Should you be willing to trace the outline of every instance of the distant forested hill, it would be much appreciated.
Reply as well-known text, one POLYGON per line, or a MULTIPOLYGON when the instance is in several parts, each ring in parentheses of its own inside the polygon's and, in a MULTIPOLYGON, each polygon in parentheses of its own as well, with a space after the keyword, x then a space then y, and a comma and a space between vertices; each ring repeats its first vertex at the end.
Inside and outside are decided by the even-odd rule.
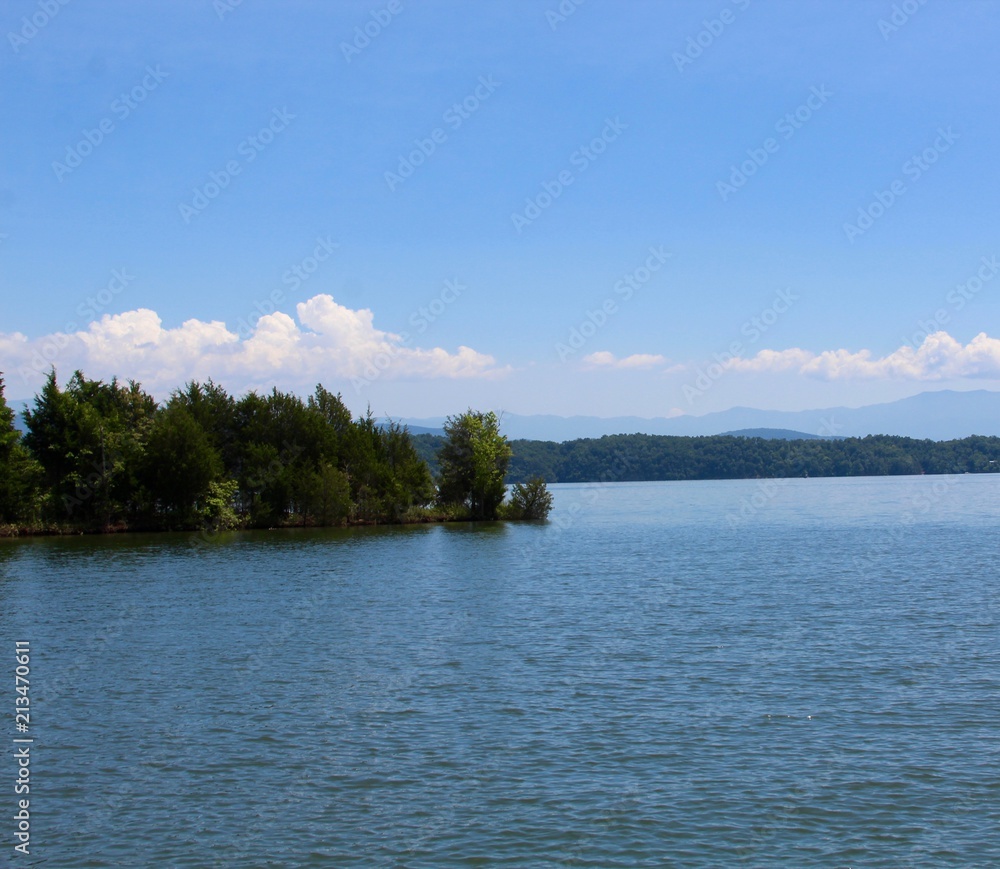
MULTIPOLYGON (((758 477, 849 476, 1000 472, 1000 437, 976 437, 943 442, 891 436, 869 436, 864 438, 788 440, 738 436, 683 437, 634 434, 563 442, 512 440, 513 455, 507 481, 514 483, 539 475, 549 482, 642 481, 754 478, 758 477)), ((436 474, 436 453, 444 439, 426 434, 411 437, 418 453, 436 474)))

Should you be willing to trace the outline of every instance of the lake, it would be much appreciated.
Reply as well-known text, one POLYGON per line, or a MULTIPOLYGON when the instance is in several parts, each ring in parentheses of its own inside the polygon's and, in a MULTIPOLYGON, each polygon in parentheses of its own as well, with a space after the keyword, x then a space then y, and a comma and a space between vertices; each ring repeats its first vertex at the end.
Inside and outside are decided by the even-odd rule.
MULTIPOLYGON (((71 867, 178 866, 963 866, 1000 864, 1000 475, 556 485, 550 522, 237 533, 213 539, 174 535, 0 541, 0 632, 6 644, 7 753, 14 733, 14 639, 31 641, 31 858, 7 852, 15 864, 71 867)), ((3 843, 12 849, 15 796, 3 785, 3 843)))

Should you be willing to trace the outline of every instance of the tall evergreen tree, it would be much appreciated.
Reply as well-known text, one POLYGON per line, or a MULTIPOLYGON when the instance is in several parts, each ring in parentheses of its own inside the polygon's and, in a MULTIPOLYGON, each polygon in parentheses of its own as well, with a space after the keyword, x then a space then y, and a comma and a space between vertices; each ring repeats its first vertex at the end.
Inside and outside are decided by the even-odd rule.
POLYGON ((134 381, 123 387, 115 378, 109 383, 86 379, 80 371, 75 372, 64 390, 59 389, 54 368, 24 418, 28 429, 24 442, 41 464, 49 494, 49 518, 107 527, 126 518, 135 509, 136 487, 134 473, 139 463, 145 433, 155 409, 155 402, 134 381))
POLYGON ((196 518, 199 507, 210 491, 211 485, 220 479, 223 469, 221 459, 204 430, 182 401, 172 401, 156 415, 147 437, 140 475, 155 509, 173 524, 189 524, 196 518))

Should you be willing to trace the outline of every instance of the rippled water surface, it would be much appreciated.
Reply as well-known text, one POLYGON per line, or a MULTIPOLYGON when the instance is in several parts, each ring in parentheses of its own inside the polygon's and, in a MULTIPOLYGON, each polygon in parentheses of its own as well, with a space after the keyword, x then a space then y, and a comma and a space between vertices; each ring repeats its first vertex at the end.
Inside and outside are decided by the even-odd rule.
MULTIPOLYGON (((51 867, 148 866, 935 866, 1000 865, 1000 476, 964 476, 555 486, 556 508, 549 523, 418 527, 238 534, 207 544, 179 535, 0 542, 0 636, 30 640, 32 656, 32 857, 51 867)), ((6 702, 13 710, 13 655, 7 654, 6 702)), ((3 818, 12 817, 13 785, 3 785, 3 818)), ((2 821, 4 848, 11 849, 13 822, 2 821)), ((16 736, 9 713, 3 739, 16 736)), ((8 749, 4 781, 14 781, 8 749)))

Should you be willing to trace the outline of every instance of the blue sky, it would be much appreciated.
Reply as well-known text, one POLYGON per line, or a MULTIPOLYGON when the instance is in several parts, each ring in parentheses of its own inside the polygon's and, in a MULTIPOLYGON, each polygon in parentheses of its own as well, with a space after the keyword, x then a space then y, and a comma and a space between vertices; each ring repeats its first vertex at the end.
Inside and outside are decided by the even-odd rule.
POLYGON ((63 380, 78 366, 91 376, 137 377, 160 398, 189 378, 214 378, 236 391, 274 386, 306 393, 320 380, 355 409, 400 416, 434 416, 476 407, 531 413, 659 416, 720 410, 735 405, 785 409, 867 404, 940 388, 1000 388, 1000 174, 995 169, 1000 143, 1000 4, 990 2, 711 0, 707 2, 368 2, 185 0, 141 3, 41 0, 4 4, 0 16, 0 107, 6 120, 0 144, 0 361, 10 398, 30 397, 51 362, 63 380))

